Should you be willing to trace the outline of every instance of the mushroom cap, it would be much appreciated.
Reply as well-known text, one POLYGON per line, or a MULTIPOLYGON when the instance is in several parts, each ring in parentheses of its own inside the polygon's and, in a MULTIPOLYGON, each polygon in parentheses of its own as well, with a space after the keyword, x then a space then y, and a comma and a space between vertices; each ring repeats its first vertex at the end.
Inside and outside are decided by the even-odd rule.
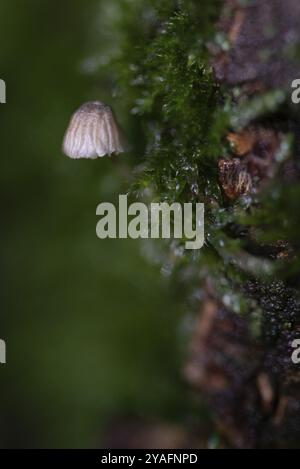
POLYGON ((122 141, 121 132, 116 121, 111 107, 99 101, 92 101, 83 104, 73 115, 65 135, 63 145, 63 152, 72 159, 87 158, 93 159, 107 155, 124 152, 122 141))

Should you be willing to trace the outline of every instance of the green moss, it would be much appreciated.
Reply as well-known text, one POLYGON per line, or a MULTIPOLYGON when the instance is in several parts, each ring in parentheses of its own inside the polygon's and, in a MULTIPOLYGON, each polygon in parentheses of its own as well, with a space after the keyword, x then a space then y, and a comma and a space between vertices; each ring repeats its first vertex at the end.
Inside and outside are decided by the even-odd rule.
MULTIPOLYGON (((297 233, 300 223, 293 217, 300 187, 290 187, 287 192, 283 186, 269 185, 262 196, 242 198, 231 204, 223 198, 218 181, 217 159, 230 155, 230 149, 226 141, 226 134, 231 130, 239 130, 255 120, 277 121, 281 125, 287 110, 286 93, 280 90, 273 90, 253 99, 243 98, 236 105, 236 98, 241 98, 241 90, 237 87, 233 92, 234 98, 214 80, 208 49, 209 43, 214 42, 226 49, 226 38, 216 34, 215 26, 222 2, 216 0, 208 2, 164 0, 138 2, 124 0, 119 3, 127 12, 120 26, 124 35, 120 45, 120 51, 114 59, 114 68, 117 79, 116 92, 123 104, 125 113, 131 116, 127 123, 129 138, 133 144, 131 153, 134 177, 130 190, 131 197, 149 202, 156 201, 205 203, 206 217, 206 243, 201 252, 190 252, 179 249, 182 243, 173 240, 156 245, 157 259, 169 274, 173 274, 175 282, 183 287, 187 298, 194 299, 200 286, 210 279, 220 297, 224 300, 225 295, 232 309, 238 313, 253 312, 253 330, 258 330, 262 308, 244 292, 243 286, 248 279, 257 278, 266 283, 276 276, 286 277, 288 271, 298 276, 299 263, 295 261, 281 269, 282 263, 271 258, 263 248, 257 249, 254 245, 285 239, 297 244, 297 233), (255 234, 250 243, 247 233, 249 226, 255 227, 255 234), (260 230, 264 236, 260 238, 260 230)), ((282 161, 291 153, 292 139, 287 145, 282 161)))

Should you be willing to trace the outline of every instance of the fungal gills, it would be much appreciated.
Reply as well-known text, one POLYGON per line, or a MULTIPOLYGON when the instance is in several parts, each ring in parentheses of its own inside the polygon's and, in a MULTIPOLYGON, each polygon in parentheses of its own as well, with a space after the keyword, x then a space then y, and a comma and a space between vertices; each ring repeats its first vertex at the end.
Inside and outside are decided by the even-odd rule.
POLYGON ((100 101, 86 102, 73 114, 68 128, 65 134, 63 145, 63 152, 72 159, 87 158, 93 159, 107 155, 116 154, 124 152, 122 141, 121 133, 111 108, 100 101))

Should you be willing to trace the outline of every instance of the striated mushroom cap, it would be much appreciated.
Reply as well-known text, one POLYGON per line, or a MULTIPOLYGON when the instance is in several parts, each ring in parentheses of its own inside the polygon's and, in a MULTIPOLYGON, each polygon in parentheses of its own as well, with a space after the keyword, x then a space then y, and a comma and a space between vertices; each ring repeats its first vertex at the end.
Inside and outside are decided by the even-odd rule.
POLYGON ((63 152, 72 159, 87 158, 93 159, 107 155, 124 152, 122 141, 121 133, 114 116, 112 109, 107 105, 99 101, 91 101, 83 104, 73 115, 65 135, 63 145, 63 152))

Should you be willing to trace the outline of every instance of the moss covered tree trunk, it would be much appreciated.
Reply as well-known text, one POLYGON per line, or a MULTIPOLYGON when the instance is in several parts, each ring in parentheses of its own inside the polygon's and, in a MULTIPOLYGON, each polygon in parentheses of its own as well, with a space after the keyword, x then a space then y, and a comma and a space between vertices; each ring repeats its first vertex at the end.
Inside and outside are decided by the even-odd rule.
POLYGON ((191 253, 185 250, 183 242, 175 241, 156 246, 157 256, 165 271, 172 275, 174 283, 195 314, 184 374, 188 384, 209 404, 220 446, 243 448, 296 446, 300 435, 299 410, 299 366, 292 363, 292 341, 300 336, 299 323, 299 207, 300 196, 299 173, 299 107, 291 104, 291 81, 300 76, 299 52, 300 8, 299 0, 201 0, 165 0, 134 2, 125 0, 120 3, 127 13, 121 28, 123 32, 120 49, 114 62, 117 85, 115 90, 126 113, 131 114, 129 138, 134 144, 134 178, 130 191, 132 198, 149 202, 156 200, 171 202, 204 202, 206 214, 205 228, 206 240, 203 250, 191 253))

